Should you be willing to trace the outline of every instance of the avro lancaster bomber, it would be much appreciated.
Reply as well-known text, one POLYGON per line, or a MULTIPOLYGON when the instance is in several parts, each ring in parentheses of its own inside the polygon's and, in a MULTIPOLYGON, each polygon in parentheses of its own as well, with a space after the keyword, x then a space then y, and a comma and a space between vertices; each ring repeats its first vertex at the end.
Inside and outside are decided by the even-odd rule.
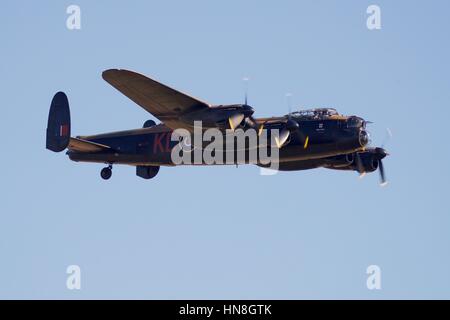
MULTIPOLYGON (((46 134, 46 148, 57 153, 66 150, 70 160, 97 163, 103 163, 108 165, 101 170, 101 177, 106 180, 111 177, 113 165, 120 164, 135 166, 137 176, 148 180, 156 176, 161 166, 169 167, 180 165, 173 161, 172 155, 175 147, 181 145, 193 147, 184 138, 179 141, 171 139, 174 131, 182 129, 193 136, 198 122, 202 122, 202 130, 215 129, 227 135, 238 130, 254 130, 259 137, 262 132, 269 132, 269 141, 265 147, 278 148, 277 169, 281 171, 291 171, 321 168, 355 171, 362 175, 379 169, 381 185, 386 184, 382 160, 387 154, 386 150, 380 147, 369 147, 369 135, 366 128, 368 122, 357 116, 343 116, 334 109, 322 108, 292 112, 283 116, 264 118, 253 118, 254 109, 247 104, 213 105, 178 91, 145 76, 128 70, 111 69, 103 72, 103 79, 162 122, 157 124, 152 120, 146 120, 142 128, 101 134, 72 137, 68 97, 62 92, 56 93, 51 103, 46 134), (271 135, 275 130, 277 135, 271 135)), ((252 160, 246 157, 244 163, 253 164, 263 167, 269 167, 257 158, 252 160)), ((247 143, 244 148, 248 153, 252 147, 247 143)), ((201 165, 212 165, 202 160, 201 165)), ((224 164, 237 164, 236 160, 224 164)), ((206 148, 203 141, 199 148, 206 148)))

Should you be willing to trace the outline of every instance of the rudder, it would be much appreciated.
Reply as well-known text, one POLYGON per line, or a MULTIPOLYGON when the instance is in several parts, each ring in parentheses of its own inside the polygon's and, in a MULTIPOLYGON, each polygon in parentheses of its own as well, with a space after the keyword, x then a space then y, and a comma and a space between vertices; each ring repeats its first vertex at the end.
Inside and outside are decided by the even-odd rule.
POLYGON ((59 92, 54 95, 51 103, 48 120, 46 135, 46 148, 52 151, 56 152, 60 152, 66 149, 69 144, 71 127, 70 122, 70 112, 68 100, 67 95, 63 92, 59 92))

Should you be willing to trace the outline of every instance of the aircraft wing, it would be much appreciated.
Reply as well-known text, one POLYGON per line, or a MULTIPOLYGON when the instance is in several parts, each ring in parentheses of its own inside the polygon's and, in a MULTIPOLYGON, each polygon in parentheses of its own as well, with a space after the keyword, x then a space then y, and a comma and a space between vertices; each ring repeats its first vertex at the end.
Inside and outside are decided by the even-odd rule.
POLYGON ((140 106, 163 122, 167 126, 174 129, 186 126, 178 117, 183 114, 200 111, 211 107, 209 104, 178 91, 145 76, 128 70, 111 69, 103 72, 102 75, 103 79, 140 106))

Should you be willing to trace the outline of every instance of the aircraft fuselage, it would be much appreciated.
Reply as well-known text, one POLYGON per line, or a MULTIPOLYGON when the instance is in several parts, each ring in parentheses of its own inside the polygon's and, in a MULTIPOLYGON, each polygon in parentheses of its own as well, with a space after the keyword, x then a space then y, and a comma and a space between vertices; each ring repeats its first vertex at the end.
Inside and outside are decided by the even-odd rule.
MULTIPOLYGON (((68 152, 70 160, 77 161, 119 164, 142 165, 174 166, 171 155, 172 149, 180 142, 171 140, 173 131, 163 125, 158 125, 151 127, 96 135, 78 137, 84 140, 110 146, 111 150, 106 152, 80 153, 73 151, 68 152)), ((361 128, 347 128, 344 119, 326 119, 324 120, 316 120, 298 121, 301 128, 302 137, 293 135, 288 143, 279 150, 279 162, 286 162, 308 160, 328 157, 355 152, 363 148, 368 141, 361 141, 361 128), (307 135, 309 144, 306 147, 304 139, 307 135)), ((269 133, 271 129, 281 129, 279 125, 269 125, 265 128, 269 133)), ((246 145, 245 151, 248 153, 251 147, 246 145)), ((208 142, 202 142, 203 147, 207 146, 208 142)), ((223 164, 233 164, 236 162, 230 163, 224 161, 223 164)), ((237 143, 234 149, 237 153, 237 143)), ((245 163, 252 163, 246 160, 245 163)), ((249 159, 247 155, 245 159, 249 159)))

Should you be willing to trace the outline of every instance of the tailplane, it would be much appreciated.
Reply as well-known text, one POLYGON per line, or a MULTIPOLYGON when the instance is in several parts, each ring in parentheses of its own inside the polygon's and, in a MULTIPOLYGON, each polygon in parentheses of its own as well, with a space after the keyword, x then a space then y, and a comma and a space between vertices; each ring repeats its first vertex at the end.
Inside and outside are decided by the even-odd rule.
POLYGON ((59 92, 54 95, 51 103, 48 120, 46 136, 46 148, 52 151, 56 152, 60 152, 64 150, 68 147, 70 140, 70 133, 71 129, 70 118, 70 112, 68 100, 67 95, 63 92, 59 92))

